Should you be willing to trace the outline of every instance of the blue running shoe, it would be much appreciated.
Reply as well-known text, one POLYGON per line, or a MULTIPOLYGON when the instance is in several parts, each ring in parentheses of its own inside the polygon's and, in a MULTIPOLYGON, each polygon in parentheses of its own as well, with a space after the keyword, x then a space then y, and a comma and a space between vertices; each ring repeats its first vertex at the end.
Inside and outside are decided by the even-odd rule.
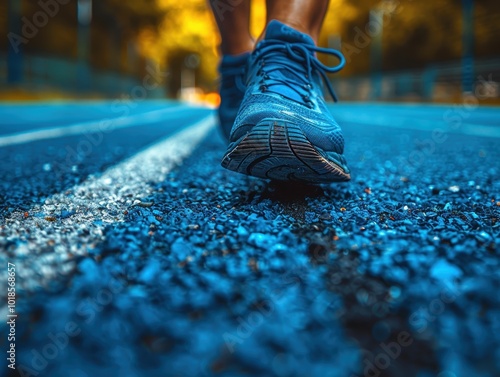
POLYGON ((344 141, 341 130, 326 106, 322 91, 324 82, 335 101, 335 95, 325 72, 336 72, 343 68, 345 60, 340 51, 316 47, 311 37, 273 19, 268 25, 264 40, 258 43, 249 60, 245 95, 230 135, 230 144, 221 164, 225 168, 241 173, 258 177, 277 180, 297 180, 312 183, 324 183, 350 180, 350 172, 343 157, 344 141), (335 55, 341 62, 335 67, 324 66, 315 56, 316 52, 335 55))
POLYGON ((229 135, 242 101, 246 89, 245 82, 245 71, 250 54, 247 53, 239 55, 224 55, 218 68, 221 77, 220 81, 220 92, 221 102, 218 111, 219 120, 222 131, 227 140, 229 140, 229 135))

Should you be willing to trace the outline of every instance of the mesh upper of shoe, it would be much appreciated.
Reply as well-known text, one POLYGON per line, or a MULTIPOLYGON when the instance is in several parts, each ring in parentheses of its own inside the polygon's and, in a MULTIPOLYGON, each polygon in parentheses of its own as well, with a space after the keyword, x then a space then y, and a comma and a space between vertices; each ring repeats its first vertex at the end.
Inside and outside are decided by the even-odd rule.
POLYGON ((248 53, 234 56, 230 55, 224 55, 218 68, 220 75, 220 93, 221 101, 218 112, 221 127, 225 136, 229 139, 230 132, 244 96, 246 87, 245 82, 245 73, 249 55, 248 53))
POLYGON ((327 87, 335 100, 335 95, 327 78, 325 72, 336 72, 342 68, 345 62, 340 52, 316 47, 312 39, 307 35, 277 21, 271 21, 266 31, 266 35, 263 41, 259 43, 249 60, 249 70, 247 76, 247 89, 232 130, 230 140, 234 142, 247 133, 254 125, 267 118, 278 119, 295 123, 300 126, 307 138, 316 146, 326 151, 331 151, 343 154, 344 140, 340 128, 327 108, 322 94, 323 88, 322 82, 326 82, 327 87), (340 65, 333 67, 327 67, 317 60, 314 52, 321 52, 336 55, 340 60, 340 65))

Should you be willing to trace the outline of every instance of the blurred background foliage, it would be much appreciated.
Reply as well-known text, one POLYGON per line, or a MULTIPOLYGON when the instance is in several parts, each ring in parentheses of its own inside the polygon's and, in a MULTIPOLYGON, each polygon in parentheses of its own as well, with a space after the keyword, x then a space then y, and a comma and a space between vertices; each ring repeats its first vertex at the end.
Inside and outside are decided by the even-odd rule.
MULTIPOLYGON (((193 68, 196 85, 206 91, 215 91, 217 86, 217 48, 219 41, 213 17, 205 0, 93 0, 92 5, 92 19, 90 28, 88 63, 92 70, 110 72, 140 80, 145 75, 148 64, 158 64, 161 69, 170 71, 169 78, 165 84, 165 93, 175 97, 181 85, 181 73, 184 68, 186 56, 194 55, 199 57, 200 64, 193 68)), ((418 1, 414 0, 332 0, 320 40, 321 45, 339 47, 340 42, 343 52, 350 55, 349 63, 341 73, 340 77, 353 77, 370 73, 373 50, 370 46, 373 41, 360 48, 360 31, 365 33, 370 20, 370 11, 384 11, 381 39, 381 60, 379 69, 384 73, 412 69, 423 69, 430 64, 460 60, 463 52, 462 32, 463 28, 462 2, 455 0, 418 1)), ((24 55, 62 58, 70 61, 78 59, 77 0, 69 0, 49 21, 28 43, 22 45, 24 55)), ((474 55, 479 58, 500 57, 500 0, 475 0, 474 5, 474 32, 473 37, 474 55)), ((8 0, 0 2, 0 31, 5 37, 11 32, 7 6, 14 1, 21 1, 21 15, 30 20, 40 8, 39 2, 28 0, 8 0)), ((253 0, 252 5, 253 36, 258 36, 264 27, 265 13, 265 0, 253 0)), ((9 38, 0 38, 0 60, 8 54, 9 38)), ((7 75, 4 71, 0 77, 5 79, 7 75)), ((0 68, 5 71, 5 63, 0 68)))

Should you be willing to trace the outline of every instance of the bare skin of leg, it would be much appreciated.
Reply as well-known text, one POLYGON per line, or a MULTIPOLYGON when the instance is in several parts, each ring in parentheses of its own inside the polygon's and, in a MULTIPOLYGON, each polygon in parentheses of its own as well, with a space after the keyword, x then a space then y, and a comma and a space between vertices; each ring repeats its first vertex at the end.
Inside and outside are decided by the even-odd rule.
POLYGON ((223 55, 238 55, 253 50, 255 42, 251 36, 249 31, 250 19, 250 0, 230 1, 208 0, 212 9, 216 21, 218 26, 221 38, 221 42, 220 49, 223 55))
MULTIPOLYGON (((266 25, 272 20, 277 20, 303 33, 310 35, 316 43, 318 39, 323 23, 329 4, 330 0, 266 0, 267 14, 266 25)), ((265 36, 261 35, 259 41, 265 36)))

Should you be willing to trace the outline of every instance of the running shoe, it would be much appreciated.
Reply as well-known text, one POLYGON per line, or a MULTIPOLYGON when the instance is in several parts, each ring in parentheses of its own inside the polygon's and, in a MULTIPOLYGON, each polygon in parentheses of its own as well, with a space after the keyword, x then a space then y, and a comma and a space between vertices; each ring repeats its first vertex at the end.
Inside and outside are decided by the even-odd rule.
POLYGON ((342 54, 336 50, 317 47, 311 37, 296 30, 278 21, 274 20, 269 23, 263 40, 259 42, 249 59, 245 95, 230 134, 230 144, 221 164, 224 168, 248 175, 264 178, 284 181, 295 180, 313 183, 324 183, 350 180, 350 173, 343 155, 344 141, 341 130, 326 106, 323 94, 323 82, 336 102, 336 96, 326 74, 336 72, 343 68, 345 60, 342 54), (333 55, 339 59, 339 64, 334 67, 326 66, 317 59, 316 52, 333 55))
POLYGON ((245 53, 240 55, 224 55, 218 68, 220 75, 220 94, 221 102, 218 110, 218 114, 221 128, 223 134, 229 141, 229 135, 245 93, 245 71, 250 53, 245 53))

